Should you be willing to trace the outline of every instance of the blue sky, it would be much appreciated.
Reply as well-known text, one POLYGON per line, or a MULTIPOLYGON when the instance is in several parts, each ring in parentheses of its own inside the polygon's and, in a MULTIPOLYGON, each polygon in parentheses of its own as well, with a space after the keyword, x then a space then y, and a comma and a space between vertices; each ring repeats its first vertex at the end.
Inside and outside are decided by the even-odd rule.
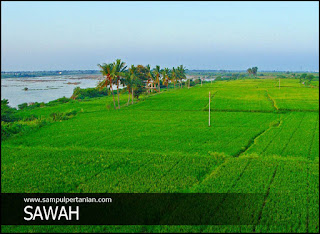
POLYGON ((306 70, 319 71, 319 2, 312 2, 1 2, 1 43, 2 71, 35 70, 48 70, 97 69, 97 63, 112 62, 119 57, 128 64, 146 64, 170 67, 183 64, 189 69, 220 69, 243 70, 253 66, 258 66, 259 70, 306 70))

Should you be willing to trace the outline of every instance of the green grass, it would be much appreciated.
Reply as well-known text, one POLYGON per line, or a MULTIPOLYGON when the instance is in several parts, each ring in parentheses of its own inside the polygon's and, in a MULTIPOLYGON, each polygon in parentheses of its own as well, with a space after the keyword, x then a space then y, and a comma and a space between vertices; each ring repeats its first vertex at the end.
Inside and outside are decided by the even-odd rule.
MULTIPOLYGON (((19 111, 19 116, 48 116, 54 112, 79 111, 76 116, 68 120, 51 123, 22 135, 11 137, 1 142, 2 192, 87 192, 91 193, 118 192, 197 192, 236 193, 264 193, 264 201, 255 201, 260 208, 255 217, 255 225, 241 226, 53 226, 1 226, 4 232, 276 232, 319 232, 319 111, 318 107, 319 95, 318 88, 301 87, 298 80, 282 79, 280 91, 277 79, 251 79, 249 80, 219 81, 193 87, 166 91, 156 94, 142 96, 140 101, 126 107, 127 95, 121 95, 121 110, 106 109, 112 105, 112 97, 95 98, 91 100, 44 107, 26 111, 19 111), (208 98, 211 91, 211 127, 208 127, 208 98)), ((250 209, 250 203, 242 208, 250 209)))

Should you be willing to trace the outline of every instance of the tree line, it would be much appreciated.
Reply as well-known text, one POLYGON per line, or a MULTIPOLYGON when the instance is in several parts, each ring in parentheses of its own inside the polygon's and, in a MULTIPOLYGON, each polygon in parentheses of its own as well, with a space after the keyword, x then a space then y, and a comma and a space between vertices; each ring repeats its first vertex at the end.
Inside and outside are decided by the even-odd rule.
POLYGON ((128 91, 128 100, 127 105, 129 105, 131 99, 132 105, 133 103, 134 97, 138 98, 144 92, 150 93, 153 92, 161 92, 161 85, 165 85, 168 91, 169 89, 169 84, 173 84, 174 89, 178 84, 178 87, 182 88, 183 80, 186 79, 186 68, 182 65, 178 66, 177 68, 173 67, 172 69, 166 68, 160 69, 160 66, 158 64, 155 68, 151 69, 150 65, 142 66, 144 65, 138 65, 136 66, 132 65, 128 67, 125 62, 121 61, 121 59, 117 59, 114 63, 109 63, 97 64, 104 78, 98 85, 98 89, 109 88, 111 92, 113 97, 113 101, 114 109, 120 109, 120 93, 119 89, 121 84, 124 88, 124 90, 128 91), (116 103, 114 91, 114 85, 116 87, 117 101, 117 105, 116 103))

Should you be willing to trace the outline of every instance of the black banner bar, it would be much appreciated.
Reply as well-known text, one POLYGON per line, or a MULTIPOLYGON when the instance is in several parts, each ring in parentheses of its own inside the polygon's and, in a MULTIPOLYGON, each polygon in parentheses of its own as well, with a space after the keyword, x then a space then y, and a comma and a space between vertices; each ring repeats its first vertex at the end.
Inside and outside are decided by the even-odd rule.
POLYGON ((44 193, 31 194, 3 193, 1 196, 1 221, 2 225, 252 225, 257 221, 261 207, 264 201, 264 194, 227 193, 138 193, 118 194, 114 193, 102 194, 69 193, 65 194, 52 193, 48 194, 44 193))

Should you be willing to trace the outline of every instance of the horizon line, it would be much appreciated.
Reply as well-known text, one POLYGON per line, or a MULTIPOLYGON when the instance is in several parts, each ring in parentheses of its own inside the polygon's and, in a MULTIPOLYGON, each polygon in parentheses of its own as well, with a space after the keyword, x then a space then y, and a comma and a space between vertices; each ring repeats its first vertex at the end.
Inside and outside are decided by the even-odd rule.
MULTIPOLYGON (((24 72, 53 72, 60 71, 58 72, 69 71, 99 71, 101 70, 93 69, 73 69, 69 70, 63 69, 65 70, 58 69, 60 70, 23 70, 11 71, 13 70, 7 71, 1 71, 1 73, 5 73, 24 72)), ((248 70, 236 69, 196 69, 186 69, 186 71, 234 71, 234 72, 238 71, 242 71, 246 72, 248 70)), ((319 70, 260 70, 260 72, 319 72, 319 70)), ((259 70, 258 71, 259 73, 259 70)))

